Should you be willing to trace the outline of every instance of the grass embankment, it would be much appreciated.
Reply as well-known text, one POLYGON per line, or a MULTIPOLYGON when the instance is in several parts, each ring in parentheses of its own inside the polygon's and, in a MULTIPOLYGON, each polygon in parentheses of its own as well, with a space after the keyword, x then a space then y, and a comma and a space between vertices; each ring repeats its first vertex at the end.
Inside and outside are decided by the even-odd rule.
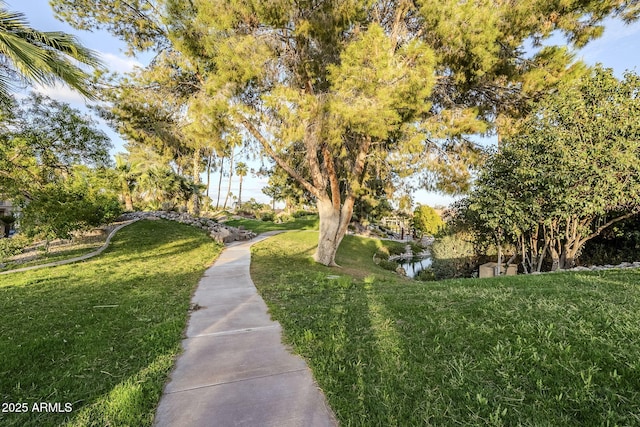
POLYGON ((328 269, 308 261, 316 246, 317 233, 293 232, 276 236, 253 246, 252 275, 271 312, 283 326, 286 341, 307 360, 342 425, 385 426, 429 425, 522 425, 535 426, 640 425, 640 271, 632 270, 476 279, 423 283, 400 279, 371 263, 371 256, 380 242, 347 235, 336 259, 343 269, 328 269), (326 277, 337 274, 343 277, 332 280, 326 277))
POLYGON ((239 227, 241 226, 248 230, 255 232, 258 234, 269 231, 282 230, 318 230, 319 220, 317 215, 309 215, 302 217, 296 218, 292 221, 277 223, 270 221, 265 221, 250 219, 238 219, 226 221, 225 224, 234 227, 239 227))
POLYGON ((103 234, 105 235, 82 238, 79 241, 71 243, 52 245, 47 253, 41 249, 33 248, 0 264, 1 266, 0 271, 4 271, 11 270, 54 262, 73 258, 85 255, 95 251, 105 243, 107 237, 107 233, 103 234))
POLYGON ((82 256, 88 254, 97 250, 103 244, 95 244, 91 245, 85 245, 50 253, 37 254, 37 258, 26 262, 19 262, 9 261, 5 263, 4 267, 0 268, 0 271, 5 271, 45 264, 53 262, 65 260, 82 256))
POLYGON ((176 356, 181 350, 180 344, 188 315, 190 296, 204 270, 220 252, 221 246, 216 244, 201 231, 191 227, 165 221, 141 221, 122 229, 115 236, 109 248, 100 256, 81 263, 3 276, 0 280, 0 392, 2 402, 26 404, 27 413, 0 413, 0 426, 96 425, 127 426, 150 425, 165 382, 176 356), (56 403, 64 412, 66 403, 72 403, 72 413, 34 412, 33 404, 56 403))

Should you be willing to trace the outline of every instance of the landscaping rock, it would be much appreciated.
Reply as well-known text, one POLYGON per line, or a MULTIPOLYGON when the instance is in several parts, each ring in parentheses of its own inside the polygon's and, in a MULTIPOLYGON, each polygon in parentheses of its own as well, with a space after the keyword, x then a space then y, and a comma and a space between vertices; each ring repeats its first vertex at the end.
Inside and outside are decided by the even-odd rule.
POLYGON ((590 268, 583 266, 579 266, 572 268, 571 271, 590 271, 590 268))
POLYGON ((246 230, 240 230, 236 228, 224 225, 208 218, 199 217, 197 218, 192 216, 187 213, 170 212, 162 211, 148 211, 146 212, 131 212, 123 214, 122 218, 127 220, 140 219, 156 220, 161 219, 169 220, 196 227, 208 232, 211 238, 221 243, 229 243, 238 240, 249 240, 255 237, 256 233, 246 230))
POLYGON ((229 230, 225 228, 221 228, 220 230, 214 231, 210 233, 211 238, 212 238, 217 241, 223 243, 229 243, 235 240, 235 238, 229 230))

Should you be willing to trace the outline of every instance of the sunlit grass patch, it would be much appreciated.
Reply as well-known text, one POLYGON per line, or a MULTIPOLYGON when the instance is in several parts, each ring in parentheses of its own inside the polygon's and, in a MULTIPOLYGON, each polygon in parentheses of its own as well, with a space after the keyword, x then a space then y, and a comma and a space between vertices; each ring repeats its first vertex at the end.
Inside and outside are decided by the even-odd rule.
POLYGON ((373 265, 372 256, 381 242, 347 236, 336 260, 344 268, 326 268, 310 261, 318 234, 291 232, 260 243, 253 247, 252 275, 274 318, 283 325, 286 341, 307 360, 342 425, 528 425, 532 426, 639 425, 640 417, 640 271, 632 270, 457 280, 423 283, 405 280, 373 265), (340 280, 327 278, 338 274, 340 280))
POLYGON ((264 232, 278 230, 318 230, 319 220, 317 215, 308 215, 308 216, 296 218, 294 220, 280 223, 275 223, 271 221, 264 221, 252 219, 236 219, 225 222, 225 224, 234 227, 244 227, 245 229, 253 231, 259 234, 264 232))
POLYGON ((204 233, 192 227, 164 221, 142 221, 124 228, 117 233, 108 249, 99 257, 80 263, 3 276, 0 282, 0 393, 3 402, 54 402, 71 403, 74 411, 66 413, 38 413, 31 411, 25 414, 0 413, 0 425, 17 426, 70 425, 150 425, 164 384, 180 345, 188 314, 190 296, 203 272, 222 249, 204 233))

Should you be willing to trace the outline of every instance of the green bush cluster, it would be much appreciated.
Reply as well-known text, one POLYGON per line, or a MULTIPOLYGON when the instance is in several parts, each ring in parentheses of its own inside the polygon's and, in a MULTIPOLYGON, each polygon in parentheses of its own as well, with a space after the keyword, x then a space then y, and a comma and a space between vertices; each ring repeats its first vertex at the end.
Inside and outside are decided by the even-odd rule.
POLYGON ((263 203, 257 202, 253 197, 248 201, 244 202, 236 208, 235 213, 238 215, 260 219, 262 213, 268 211, 272 211, 269 205, 263 203))
POLYGON ((285 212, 279 212, 275 217, 274 223, 278 223, 292 222, 296 220, 295 219, 294 216, 285 212))
POLYGON ((273 222, 275 219, 275 213, 272 211, 265 211, 263 212, 259 212, 258 215, 258 219, 260 219, 262 221, 269 222, 273 222))
POLYGON ((417 243, 412 241, 413 242, 409 242, 409 244, 411 248, 414 255, 419 253, 423 251, 425 248, 421 246, 421 245, 417 243))
POLYGON ((294 218, 298 218, 305 217, 309 215, 313 215, 315 213, 310 211, 299 209, 301 210, 296 210, 296 211, 292 213, 292 215, 294 218))
POLYGON ((388 251, 391 256, 404 254, 406 251, 406 247, 405 245, 400 243, 395 243, 397 244, 392 244, 388 246, 388 251))
POLYGON ((399 264, 393 261, 385 260, 386 259, 381 259, 378 264, 380 267, 386 270, 392 271, 396 271, 399 265, 399 264))
POLYGON ((84 188, 64 187, 51 183, 34 193, 36 197, 22 209, 21 229, 27 237, 34 237, 49 240, 60 238, 66 239, 71 237, 72 233, 78 230, 88 229, 112 221, 121 214, 121 207, 116 197, 98 192, 90 192, 84 188))
POLYGON ((476 267, 477 261, 473 245, 469 236, 465 234, 459 233, 455 234, 445 235, 435 240, 431 248, 432 264, 432 269, 436 279, 440 280, 449 278, 470 277, 476 267))
POLYGON ((424 235, 434 235, 445 225, 439 214, 431 207, 424 205, 419 205, 415 210, 412 219, 412 224, 415 230, 420 237, 424 235))
POLYGON ((420 271, 414 276, 414 280, 423 281, 435 281, 436 279, 433 269, 432 270, 431 266, 420 271))
POLYGON ((0 262, 4 261, 9 258, 15 255, 22 253, 23 249, 31 242, 27 237, 20 234, 18 234, 10 238, 0 238, 0 262))
POLYGON ((375 254, 375 257, 382 260, 388 260, 390 256, 390 254, 389 249, 385 246, 379 247, 375 254))
POLYGON ((640 260, 640 218, 633 217, 629 219, 613 226, 603 232, 602 234, 587 242, 579 257, 579 265, 593 265, 616 264, 623 262, 632 262, 640 260))

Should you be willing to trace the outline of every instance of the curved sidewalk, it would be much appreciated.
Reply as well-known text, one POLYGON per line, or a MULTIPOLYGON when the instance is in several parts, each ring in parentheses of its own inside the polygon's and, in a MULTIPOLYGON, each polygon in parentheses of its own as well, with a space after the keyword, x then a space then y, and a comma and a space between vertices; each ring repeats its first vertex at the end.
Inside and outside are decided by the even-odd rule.
POLYGON ((205 272, 192 299, 192 303, 198 309, 191 314, 182 353, 177 361, 156 413, 155 422, 156 427, 264 426, 291 427, 306 426, 337 426, 334 416, 304 360, 294 355, 282 344, 280 324, 270 319, 266 305, 251 280, 249 270, 251 245, 276 233, 272 232, 263 234, 248 242, 236 242, 228 246, 212 266, 205 272))
POLYGON ((138 221, 138 219, 133 219, 135 220, 128 221, 119 225, 111 231, 103 245, 96 250, 81 256, 69 259, 62 260, 44 264, 40 264, 32 266, 19 268, 0 272, 1 275, 27 271, 50 267, 58 266, 78 262, 94 257, 102 253, 109 245, 111 240, 115 233, 124 227, 138 221))

